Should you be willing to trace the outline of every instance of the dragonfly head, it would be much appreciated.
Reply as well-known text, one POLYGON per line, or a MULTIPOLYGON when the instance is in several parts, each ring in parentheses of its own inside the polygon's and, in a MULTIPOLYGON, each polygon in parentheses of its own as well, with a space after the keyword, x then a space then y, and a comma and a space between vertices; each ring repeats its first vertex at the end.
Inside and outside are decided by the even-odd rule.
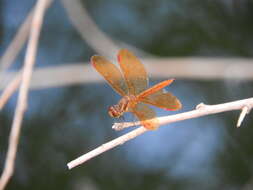
POLYGON ((117 118, 121 117, 123 114, 123 113, 118 105, 112 105, 114 106, 110 106, 108 110, 108 114, 112 117, 117 118))

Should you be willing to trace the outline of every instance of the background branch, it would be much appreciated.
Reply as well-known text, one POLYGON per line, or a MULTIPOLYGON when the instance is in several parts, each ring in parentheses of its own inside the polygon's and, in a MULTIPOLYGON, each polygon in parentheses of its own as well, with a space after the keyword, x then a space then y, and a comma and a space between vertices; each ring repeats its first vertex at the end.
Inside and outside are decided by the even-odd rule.
MULTIPOLYGON (((225 58, 195 58, 175 58, 151 59, 147 58, 141 59, 147 69, 150 77, 156 79, 169 78, 199 80, 231 80, 235 79, 238 80, 253 80, 253 59, 225 58)), ((31 83, 31 89, 39 89, 66 86, 76 84, 90 83, 95 82, 103 82, 102 77, 97 74, 89 63, 72 63, 70 64, 66 64, 59 66, 52 66, 40 68, 35 68, 31 83)), ((4 76, 0 85, 0 89, 3 89, 17 74, 17 72, 9 72, 4 74, 4 76)))
POLYGON ((23 116, 27 106, 27 98, 29 86, 36 54, 38 41, 43 18, 47 3, 47 0, 38 0, 35 9, 34 18, 33 16, 30 32, 30 36, 24 62, 24 67, 22 75, 22 80, 19 92, 18 100, 13 121, 11 130, 9 138, 9 145, 3 172, 0 179, 0 190, 4 189, 12 175, 14 170, 14 166, 21 128, 21 124, 23 119, 23 116))
POLYGON ((138 56, 143 56, 156 57, 156 56, 148 54, 148 53, 141 50, 124 42, 113 39, 101 30, 89 15, 89 14, 83 3, 79 0, 73 0, 71 1, 67 0, 63 0, 61 1, 68 14, 70 20, 85 42, 91 46, 98 54, 109 58, 115 60, 117 60, 115 56, 122 47, 129 49, 130 49, 135 52, 138 56))
MULTIPOLYGON (((23 47, 28 37, 29 32, 34 12, 34 8, 33 8, 28 15, 25 20, 19 28, 17 32, 9 46, 7 48, 5 52, 1 57, 0 62, 0 68, 1 72, 7 70, 14 61, 19 53, 23 47)), ((48 8, 51 4, 53 0, 48 0, 46 5, 48 8)))
POLYGON ((7 70, 14 61, 16 57, 19 53, 24 45, 27 39, 29 32, 30 26, 33 16, 33 14, 34 10, 30 10, 32 11, 30 12, 25 20, 18 30, 15 36, 12 41, 7 48, 0 60, 0 65, 1 71, 6 70, 7 70))
POLYGON ((73 25, 79 33, 84 40, 97 52, 101 55, 111 58, 115 58, 114 57, 120 48, 103 32, 102 32, 88 14, 86 9, 82 3, 78 0, 71 0, 73 1, 66 0, 62 0, 61 2, 66 10, 71 21, 73 25))
POLYGON ((2 109, 9 99, 14 92, 16 91, 20 84, 21 80, 21 74, 16 75, 15 77, 9 84, 3 92, 0 97, 0 110, 2 110, 2 109))
MULTIPOLYGON (((25 20, 20 27, 17 32, 9 46, 7 48, 5 52, 2 56, 0 60, 0 87, 5 88, 0 97, 0 110, 2 109, 11 96, 17 89, 18 88, 21 81, 21 72, 17 72, 13 75, 9 76, 11 74, 7 73, 7 69, 11 66, 19 53, 23 47, 28 37, 29 32, 34 13, 34 8, 33 8, 28 15, 25 20), (6 76, 7 78, 7 83, 6 80, 6 76)), ((51 4, 53 0, 47 0, 46 4, 46 8, 48 8, 51 4)))

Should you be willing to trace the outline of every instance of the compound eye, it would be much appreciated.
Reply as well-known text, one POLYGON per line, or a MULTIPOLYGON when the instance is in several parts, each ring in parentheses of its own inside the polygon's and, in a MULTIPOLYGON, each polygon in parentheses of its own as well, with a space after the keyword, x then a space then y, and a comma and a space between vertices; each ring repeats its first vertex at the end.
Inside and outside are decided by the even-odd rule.
POLYGON ((118 116, 117 112, 113 106, 112 106, 108 108, 108 114, 112 117, 117 117, 118 116))

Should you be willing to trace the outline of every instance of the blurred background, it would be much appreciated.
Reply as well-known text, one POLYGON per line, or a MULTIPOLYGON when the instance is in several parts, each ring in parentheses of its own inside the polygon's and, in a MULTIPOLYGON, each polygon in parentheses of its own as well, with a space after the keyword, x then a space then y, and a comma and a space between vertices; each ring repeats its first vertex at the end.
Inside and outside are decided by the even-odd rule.
MULTIPOLYGON (((172 77, 177 80, 167 89, 181 100, 183 107, 180 111, 172 112, 155 109, 158 116, 162 116, 192 110, 198 103, 215 104, 252 97, 253 88, 252 83, 253 76, 246 74, 252 69, 253 43, 253 3, 249 0, 212 0, 171 1, 161 0, 123 0, 119 1, 111 0, 104 1, 100 0, 49 1, 49 7, 46 12, 42 28, 27 110, 22 127, 20 142, 17 155, 15 173, 6 189, 14 190, 31 189, 70 189, 74 190, 127 189, 154 189, 163 190, 168 189, 183 190, 202 189, 211 190, 215 189, 244 190, 253 189, 253 151, 252 147, 253 131, 252 114, 247 115, 240 128, 235 128, 240 111, 228 112, 171 124, 143 135, 103 154, 72 170, 68 170, 66 164, 75 158, 129 131, 117 132, 110 129, 114 121, 107 113, 107 108, 118 101, 120 97, 102 79, 89 64, 90 57, 95 54, 103 55, 114 62, 119 48, 127 48, 139 56, 150 74, 150 85, 172 77)), ((25 40, 18 40, 21 51, 7 61, 3 59, 9 45, 35 5, 36 0, 18 1, 1 0, 0 5, 0 42, 1 68, 1 91, 22 66, 26 49, 25 40)), ((17 93, 15 93, 0 113, 0 171, 2 171, 8 145, 8 138, 16 104, 17 93)), ((26 39, 29 34, 24 32, 22 39, 26 39)))

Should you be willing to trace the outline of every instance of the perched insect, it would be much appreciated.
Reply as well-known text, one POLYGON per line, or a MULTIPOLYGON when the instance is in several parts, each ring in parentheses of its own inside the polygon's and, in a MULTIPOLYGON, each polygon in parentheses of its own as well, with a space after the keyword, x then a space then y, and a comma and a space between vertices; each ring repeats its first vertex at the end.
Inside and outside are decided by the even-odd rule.
POLYGON ((151 130, 156 129, 159 125, 159 123, 155 113, 147 104, 151 105, 168 110, 177 110, 181 108, 181 104, 179 100, 174 96, 170 93, 163 91, 163 88, 172 83, 173 79, 163 81, 155 85, 148 89, 148 77, 146 71, 144 67, 140 62, 131 52, 126 49, 121 49, 118 54, 118 61, 121 71, 113 64, 101 56, 96 55, 91 57, 91 62, 94 67, 104 78, 111 86, 114 90, 122 96, 119 102, 115 105, 109 107, 108 112, 110 116, 118 118, 122 116, 126 112, 130 112, 134 114, 140 121, 142 125, 146 128, 151 130))

